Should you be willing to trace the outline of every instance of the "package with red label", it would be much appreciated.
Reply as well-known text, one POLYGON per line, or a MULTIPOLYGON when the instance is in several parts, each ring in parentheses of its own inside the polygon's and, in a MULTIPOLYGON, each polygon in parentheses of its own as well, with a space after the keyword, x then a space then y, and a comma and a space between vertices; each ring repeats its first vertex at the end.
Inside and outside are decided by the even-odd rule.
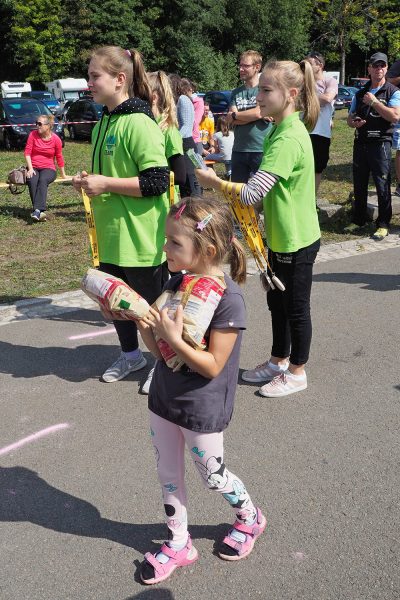
MULTIPOLYGON (((159 312, 167 306, 169 315, 173 320, 177 307, 181 304, 183 308, 183 329, 182 338, 194 348, 201 350, 206 348, 205 334, 226 287, 224 277, 215 277, 190 274, 185 274, 177 290, 165 290, 155 302, 152 307, 159 312)), ((95 269, 89 269, 81 283, 82 290, 98 304, 114 320, 137 320, 143 318, 149 311, 149 304, 123 281, 116 277, 95 269)), ((167 365, 174 370, 179 370, 184 363, 165 340, 155 335, 158 347, 167 365)))
POLYGON ((82 290, 91 298, 100 305, 101 308, 108 313, 113 320, 135 320, 140 319, 148 313, 150 307, 146 300, 129 287, 124 281, 116 277, 95 269, 90 268, 82 279, 81 286, 82 290))
MULTIPOLYGON (((155 302, 153 307, 160 311, 167 306, 170 318, 174 318, 177 307, 181 304, 183 308, 183 330, 182 337, 188 344, 197 349, 202 350, 206 348, 206 343, 204 336, 208 328, 226 287, 224 277, 215 277, 190 274, 185 274, 177 290, 166 290, 155 302)), ((174 351, 164 340, 156 337, 157 344, 166 364, 175 371, 180 369, 184 363, 179 359, 174 351)))

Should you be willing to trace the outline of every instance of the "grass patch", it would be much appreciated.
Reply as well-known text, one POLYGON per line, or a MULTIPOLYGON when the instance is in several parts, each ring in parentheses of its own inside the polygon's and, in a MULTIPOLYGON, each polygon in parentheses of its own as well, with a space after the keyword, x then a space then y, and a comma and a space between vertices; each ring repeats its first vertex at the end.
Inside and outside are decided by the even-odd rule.
MULTIPOLYGON (((48 222, 32 224, 30 217, 32 207, 27 189, 20 195, 14 196, 6 189, 0 189, 0 270, 2 274, 2 288, 0 296, 0 303, 11 303, 18 299, 31 298, 76 289, 85 270, 91 265, 84 212, 80 197, 70 185, 50 185, 48 197, 48 222)), ((334 123, 330 162, 322 180, 319 197, 334 203, 346 205, 350 212, 349 196, 352 191, 352 159, 353 131, 346 125, 347 111, 336 112, 334 123)), ((91 145, 86 142, 71 142, 67 137, 64 152, 67 173, 72 174, 84 169, 90 172, 91 158, 91 145)), ((8 171, 25 163, 22 151, 6 152, 1 148, 0 181, 5 181, 8 171)), ((322 243, 358 237, 342 234, 343 228, 349 221, 347 215, 343 221, 331 226, 322 226, 322 243)), ((397 217, 393 222, 399 225, 400 221, 397 217)))

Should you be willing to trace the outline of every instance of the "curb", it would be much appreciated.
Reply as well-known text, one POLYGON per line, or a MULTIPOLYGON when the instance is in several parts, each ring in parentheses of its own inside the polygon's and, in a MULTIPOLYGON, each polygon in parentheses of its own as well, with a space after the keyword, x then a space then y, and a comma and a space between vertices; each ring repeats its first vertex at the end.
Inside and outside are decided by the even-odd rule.
MULTIPOLYGON (((76 311, 81 309, 98 310, 98 305, 79 289, 73 291, 26 300, 20 300, 12 304, 0 304, 0 326, 9 323, 34 318, 49 317, 59 314, 76 311)), ((398 232, 388 235, 384 240, 377 242, 370 238, 366 238, 322 245, 317 257, 316 264, 338 259, 400 247, 400 237, 398 232)), ((248 259, 247 274, 252 275, 259 273, 254 259, 248 259)))

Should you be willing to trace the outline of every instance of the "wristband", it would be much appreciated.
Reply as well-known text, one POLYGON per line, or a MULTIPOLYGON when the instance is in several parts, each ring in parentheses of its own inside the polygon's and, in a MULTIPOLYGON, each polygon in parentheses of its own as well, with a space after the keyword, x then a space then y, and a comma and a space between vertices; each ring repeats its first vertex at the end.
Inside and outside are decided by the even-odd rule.
POLYGON ((371 107, 376 103, 376 99, 374 95, 373 97, 370 104, 371 106, 371 107))

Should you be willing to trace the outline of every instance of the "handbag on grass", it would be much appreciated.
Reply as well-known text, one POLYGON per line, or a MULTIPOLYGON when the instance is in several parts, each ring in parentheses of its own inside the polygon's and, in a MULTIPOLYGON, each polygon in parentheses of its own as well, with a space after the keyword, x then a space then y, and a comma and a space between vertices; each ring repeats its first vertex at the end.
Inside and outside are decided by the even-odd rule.
POLYGON ((9 189, 12 194, 18 194, 22 193, 25 189, 26 185, 26 175, 27 169, 23 166, 12 170, 8 173, 7 182, 9 185, 9 189))

